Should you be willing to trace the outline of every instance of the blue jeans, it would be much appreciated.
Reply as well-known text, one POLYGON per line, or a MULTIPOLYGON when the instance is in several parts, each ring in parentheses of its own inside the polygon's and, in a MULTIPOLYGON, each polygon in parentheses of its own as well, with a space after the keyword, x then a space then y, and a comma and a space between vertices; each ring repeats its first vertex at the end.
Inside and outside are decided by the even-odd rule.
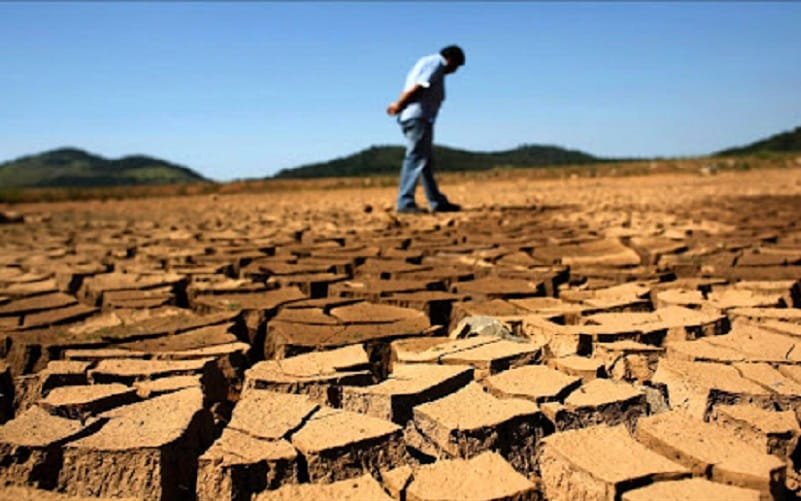
POLYGON ((401 210, 415 206, 415 194, 417 182, 421 180, 428 203, 432 210, 436 210, 440 205, 449 203, 447 199, 439 190, 433 174, 433 125, 428 119, 410 119, 400 123, 407 145, 400 176, 399 191, 396 207, 401 210))

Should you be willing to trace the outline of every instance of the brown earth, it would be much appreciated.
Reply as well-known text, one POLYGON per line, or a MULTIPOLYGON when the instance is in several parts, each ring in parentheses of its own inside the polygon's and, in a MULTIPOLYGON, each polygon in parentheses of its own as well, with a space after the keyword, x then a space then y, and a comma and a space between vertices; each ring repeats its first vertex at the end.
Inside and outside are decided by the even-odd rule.
POLYGON ((455 214, 396 215, 391 209, 394 187, 332 187, 315 181, 261 194, 220 194, 137 200, 21 204, 13 207, 21 216, 0 225, 0 499, 429 499, 790 499, 801 492, 801 225, 801 168, 699 174, 698 170, 638 177, 538 179, 523 172, 477 177, 443 176, 443 190, 466 209, 455 214))

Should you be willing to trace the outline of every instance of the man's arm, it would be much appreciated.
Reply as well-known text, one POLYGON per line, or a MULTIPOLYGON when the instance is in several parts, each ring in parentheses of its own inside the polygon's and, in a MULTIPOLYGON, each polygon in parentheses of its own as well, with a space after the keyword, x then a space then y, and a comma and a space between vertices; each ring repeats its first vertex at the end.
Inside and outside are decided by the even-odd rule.
POLYGON ((393 116, 399 114, 425 87, 421 84, 418 83, 412 87, 402 92, 397 100, 389 105, 387 109, 387 114, 393 116))

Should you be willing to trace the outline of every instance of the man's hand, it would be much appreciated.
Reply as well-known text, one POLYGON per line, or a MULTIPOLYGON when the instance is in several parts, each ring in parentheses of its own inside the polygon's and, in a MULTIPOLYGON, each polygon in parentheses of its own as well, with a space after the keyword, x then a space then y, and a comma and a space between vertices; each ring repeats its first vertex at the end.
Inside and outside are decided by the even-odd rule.
POLYGON ((402 107, 398 101, 392 103, 388 106, 386 111, 388 115, 392 116, 396 115, 402 111, 402 107))
POLYGON ((420 93, 424 86, 420 84, 415 84, 414 86, 402 92, 398 100, 392 103, 388 106, 386 111, 388 115, 393 116, 398 114, 420 93))

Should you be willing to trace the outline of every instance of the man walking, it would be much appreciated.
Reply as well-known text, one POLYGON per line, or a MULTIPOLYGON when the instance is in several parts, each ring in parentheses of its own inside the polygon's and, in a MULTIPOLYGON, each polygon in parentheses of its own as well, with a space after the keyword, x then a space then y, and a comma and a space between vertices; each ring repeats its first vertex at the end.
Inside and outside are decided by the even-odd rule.
POLYGON ((407 76, 404 90, 398 99, 387 107, 387 113, 392 116, 398 116, 398 120, 407 142, 405 156, 402 164, 396 209, 398 213, 420 213, 424 212, 415 204, 415 192, 418 179, 421 180, 428 203, 433 212, 454 212, 462 209, 459 205, 451 203, 439 190, 433 172, 433 125, 442 102, 445 98, 444 77, 454 72, 466 62, 462 48, 452 45, 442 49, 440 53, 424 57, 417 61, 407 76))

